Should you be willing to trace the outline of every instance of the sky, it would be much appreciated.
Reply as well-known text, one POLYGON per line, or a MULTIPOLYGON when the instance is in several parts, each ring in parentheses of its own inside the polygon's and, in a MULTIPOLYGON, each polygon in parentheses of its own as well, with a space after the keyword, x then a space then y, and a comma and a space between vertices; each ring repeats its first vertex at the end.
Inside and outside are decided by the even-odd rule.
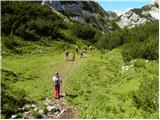
POLYGON ((145 5, 149 4, 151 1, 152 0, 98 0, 98 2, 102 7, 104 10, 109 11, 121 10, 125 10, 133 8, 140 8, 145 5))

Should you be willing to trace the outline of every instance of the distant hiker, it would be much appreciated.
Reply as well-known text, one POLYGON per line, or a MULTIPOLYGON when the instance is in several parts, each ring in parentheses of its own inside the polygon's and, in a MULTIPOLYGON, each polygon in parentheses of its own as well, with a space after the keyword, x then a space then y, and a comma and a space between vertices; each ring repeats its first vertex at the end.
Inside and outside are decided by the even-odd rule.
POLYGON ((84 49, 86 52, 87 50, 87 46, 85 44, 84 49))
POLYGON ((72 60, 75 61, 76 55, 74 51, 73 53, 72 60))
POLYGON ((53 79, 54 87, 54 97, 58 99, 60 96, 60 83, 62 83, 62 80, 59 75, 57 71, 55 74, 55 76, 53 76, 52 81, 53 79))
POLYGON ((88 48, 89 50, 90 52, 92 50, 92 46, 90 44, 88 48))
POLYGON ((76 50, 75 48, 77 55, 78 53, 78 46, 76 46, 76 50))
POLYGON ((82 50, 80 54, 81 58, 83 58, 83 56, 84 52, 82 50))
POLYGON ((65 52, 65 57, 67 61, 69 57, 69 50, 68 48, 65 52))

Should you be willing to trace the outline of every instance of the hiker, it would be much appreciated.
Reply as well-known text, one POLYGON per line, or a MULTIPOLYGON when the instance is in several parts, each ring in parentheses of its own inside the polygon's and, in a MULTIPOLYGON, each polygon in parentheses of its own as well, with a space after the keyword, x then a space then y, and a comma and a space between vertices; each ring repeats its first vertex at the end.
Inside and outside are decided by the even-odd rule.
POLYGON ((75 48, 77 55, 78 53, 78 46, 76 46, 76 50, 75 48))
POLYGON ((87 50, 87 46, 85 44, 84 49, 86 52, 87 50))
POLYGON ((60 78, 58 71, 57 73, 56 71, 55 76, 53 76, 52 81, 53 79, 54 87, 54 96, 57 100, 60 96, 60 82, 62 85, 62 81, 61 76, 60 78))
POLYGON ((92 46, 90 44, 88 48, 89 50, 90 52, 92 50, 92 46))
POLYGON ((83 56, 84 52, 82 50, 80 56, 81 54, 81 58, 83 58, 83 56))
POLYGON ((74 51, 73 53, 72 60, 75 61, 76 57, 76 55, 74 51))
POLYGON ((65 52, 65 57, 67 61, 69 57, 69 50, 68 48, 65 52))

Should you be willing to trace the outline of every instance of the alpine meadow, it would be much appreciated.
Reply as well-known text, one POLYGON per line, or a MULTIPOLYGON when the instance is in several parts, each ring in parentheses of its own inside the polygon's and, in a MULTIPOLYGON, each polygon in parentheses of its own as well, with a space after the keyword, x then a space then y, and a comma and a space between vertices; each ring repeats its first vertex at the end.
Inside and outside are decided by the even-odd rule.
POLYGON ((143 15, 143 11, 149 11, 152 7, 156 7, 159 11, 159 2, 140 9, 132 9, 128 14, 135 12, 126 19, 129 20, 135 14, 141 18, 136 19, 148 19, 142 23, 133 23, 123 27, 119 26, 119 24, 127 13, 121 16, 115 16, 111 20, 110 14, 101 7, 97 1, 57 1, 1 1, 1 53, 2 57, 1 62, 1 118, 6 119, 13 118, 20 119, 78 119, 159 119, 159 43, 159 20, 155 19, 148 12, 148 16, 143 15), (58 99, 54 98, 55 86, 52 79, 55 73, 60 75, 62 82, 60 86, 60 93, 61 97, 58 99), (65 55, 66 50, 68 50, 68 59, 65 55))

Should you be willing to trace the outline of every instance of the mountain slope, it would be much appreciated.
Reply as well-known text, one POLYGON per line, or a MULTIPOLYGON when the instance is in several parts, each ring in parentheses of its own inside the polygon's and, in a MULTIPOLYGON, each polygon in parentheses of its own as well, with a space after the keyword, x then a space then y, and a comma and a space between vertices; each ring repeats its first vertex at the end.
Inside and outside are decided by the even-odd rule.
POLYGON ((108 15, 98 3, 93 1, 51 1, 49 2, 44 0, 42 3, 44 5, 46 5, 52 8, 53 9, 57 10, 57 12, 71 20, 81 22, 79 23, 87 24, 85 23, 90 24, 95 27, 100 29, 101 30, 106 31, 110 31, 114 30, 119 27, 116 24, 109 20, 109 19, 108 15))
POLYGON ((114 19, 118 17, 117 13, 113 11, 107 11, 109 18, 109 19, 113 20, 111 19, 114 19))
POLYGON ((152 21, 155 21, 159 19, 159 3, 155 1, 156 2, 154 2, 151 4, 145 6, 141 8, 138 8, 132 9, 125 13, 120 16, 119 17, 117 20, 117 24, 122 28, 126 26, 129 27, 134 27, 136 25, 141 24, 152 21))

